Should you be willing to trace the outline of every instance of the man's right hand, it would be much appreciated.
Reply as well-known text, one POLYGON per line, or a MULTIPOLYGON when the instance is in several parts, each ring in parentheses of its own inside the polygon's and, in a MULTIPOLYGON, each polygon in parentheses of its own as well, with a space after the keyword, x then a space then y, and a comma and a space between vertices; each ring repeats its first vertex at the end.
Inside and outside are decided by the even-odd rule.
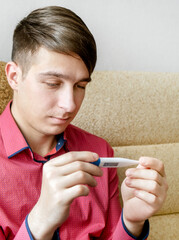
POLYGON ((89 190, 88 186, 95 187, 97 183, 94 177, 95 176, 99 177, 102 176, 102 170, 94 164, 88 164, 91 162, 95 161, 100 157, 95 153, 85 151, 81 152, 70 152, 53 159, 48 162, 44 164, 43 171, 41 193, 38 201, 30 213, 29 212, 28 221, 29 227, 34 238, 40 240, 51 240, 56 229, 62 225, 64 221, 68 218, 70 206, 73 200, 78 197, 82 196, 86 196, 89 194, 89 190))

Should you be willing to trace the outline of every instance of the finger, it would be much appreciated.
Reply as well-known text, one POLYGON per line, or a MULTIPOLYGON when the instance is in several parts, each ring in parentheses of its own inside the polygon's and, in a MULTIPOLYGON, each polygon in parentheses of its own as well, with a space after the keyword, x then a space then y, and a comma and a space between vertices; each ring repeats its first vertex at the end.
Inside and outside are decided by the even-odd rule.
POLYGON ((67 164, 66 165, 61 167, 60 169, 60 171, 57 167, 57 171, 59 170, 60 174, 60 175, 64 176, 74 173, 72 172, 82 171, 86 172, 94 176, 98 176, 99 177, 103 175, 103 172, 101 168, 97 166, 96 165, 81 161, 77 161, 67 164))
POLYGON ((154 205, 158 203, 159 200, 157 196, 151 193, 141 190, 137 190, 134 192, 136 197, 144 201, 150 205, 154 205))
POLYGON ((74 152, 69 152, 55 158, 49 161, 49 164, 53 164, 55 166, 62 166, 72 162, 77 161, 92 162, 98 160, 99 157, 98 154, 92 152, 84 151, 79 152, 77 151, 72 151, 74 152))
POLYGON ((125 181, 126 185, 129 187, 134 188, 145 191, 149 192, 156 195, 157 196, 158 196, 163 193, 163 189, 156 181, 150 180, 133 179, 127 177, 125 181))
POLYGON ((70 188, 76 185, 84 184, 82 185, 88 185, 92 187, 95 187, 97 184, 97 182, 93 176, 85 172, 81 171, 77 171, 77 172, 71 174, 63 177, 63 180, 61 180, 60 185, 63 185, 65 189, 66 188, 70 188))
POLYGON ((85 185, 76 185, 70 188, 65 189, 64 194, 65 197, 64 202, 66 202, 70 203, 75 199, 78 197, 83 196, 87 196, 89 193, 89 188, 85 185))
POLYGON ((139 160, 139 162, 143 167, 148 168, 155 170, 159 173, 162 174, 160 175, 164 177, 166 176, 164 168, 164 165, 162 161, 158 159, 149 157, 141 157, 139 160))
POLYGON ((127 177, 140 179, 153 180, 157 182, 158 184, 162 185, 163 179, 163 177, 156 171, 152 169, 138 168, 130 168, 132 169, 127 169, 126 174, 127 177))

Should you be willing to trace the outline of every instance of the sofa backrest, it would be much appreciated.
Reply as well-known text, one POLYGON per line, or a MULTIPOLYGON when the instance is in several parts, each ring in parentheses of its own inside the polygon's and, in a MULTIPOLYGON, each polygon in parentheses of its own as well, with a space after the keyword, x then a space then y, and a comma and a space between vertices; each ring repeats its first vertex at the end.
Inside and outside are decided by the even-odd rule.
POLYGON ((85 129, 106 139, 113 146, 139 145, 169 143, 179 142, 179 74, 163 73, 112 72, 95 72, 92 77, 92 81, 87 89, 86 98, 80 112, 75 119, 74 123, 85 129))

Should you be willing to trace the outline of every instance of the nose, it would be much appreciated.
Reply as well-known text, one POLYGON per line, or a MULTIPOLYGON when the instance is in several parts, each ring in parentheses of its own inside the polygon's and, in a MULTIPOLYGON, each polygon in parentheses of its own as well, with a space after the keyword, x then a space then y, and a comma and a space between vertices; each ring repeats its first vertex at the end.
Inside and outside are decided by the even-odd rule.
POLYGON ((61 90, 59 93, 58 102, 58 106, 63 109, 66 111, 64 112, 69 112, 69 113, 74 111, 76 108, 75 98, 74 93, 73 87, 69 86, 67 86, 62 89, 61 90))

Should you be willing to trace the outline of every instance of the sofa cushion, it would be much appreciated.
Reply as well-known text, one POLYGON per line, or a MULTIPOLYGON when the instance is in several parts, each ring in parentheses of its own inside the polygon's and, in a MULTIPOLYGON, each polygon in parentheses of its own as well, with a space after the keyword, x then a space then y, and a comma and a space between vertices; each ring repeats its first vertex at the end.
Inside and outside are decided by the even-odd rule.
POLYGON ((171 214, 169 215, 155 216, 150 219, 150 230, 151 230, 149 235, 148 240, 177 240, 179 235, 179 214, 171 214))

